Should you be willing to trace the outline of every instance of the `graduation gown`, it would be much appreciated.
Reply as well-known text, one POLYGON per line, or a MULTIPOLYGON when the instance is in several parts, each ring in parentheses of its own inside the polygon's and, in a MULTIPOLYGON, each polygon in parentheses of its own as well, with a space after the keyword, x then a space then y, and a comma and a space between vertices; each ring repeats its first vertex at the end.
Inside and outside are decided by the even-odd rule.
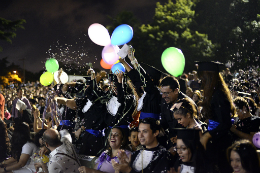
POLYGON ((106 127, 104 118, 106 113, 106 107, 105 102, 106 96, 101 89, 100 89, 96 86, 96 82, 95 81, 90 83, 91 84, 84 92, 86 97, 76 99, 76 103, 78 108, 78 113, 83 120, 83 124, 86 130, 83 134, 81 141, 82 145, 80 148, 79 154, 80 153, 85 155, 89 155, 96 156, 99 151, 104 147, 104 138, 102 134, 102 130, 106 127), (86 110, 84 109, 89 100, 93 104, 86 110))
POLYGON ((173 168, 173 156, 164 148, 160 146, 157 146, 157 147, 150 149, 139 150, 133 153, 132 153, 130 165, 132 169, 130 173, 135 173, 142 172, 143 169, 143 173, 152 173, 150 172, 159 173, 166 173, 172 166, 173 168))
POLYGON ((208 131, 212 137, 208 143, 207 142, 207 147, 206 151, 208 159, 209 159, 209 163, 213 164, 208 168, 213 169, 212 172, 216 171, 218 169, 222 172, 226 172, 228 173, 230 169, 230 166, 227 161, 226 156, 226 150, 232 143, 232 138, 230 130, 232 124, 231 123, 231 111, 230 104, 227 98, 223 92, 219 89, 216 89, 214 93, 213 94, 211 102, 211 113, 212 117, 208 121, 213 121, 217 123, 218 125, 214 128, 210 128, 210 122, 208 125, 208 131))
MULTIPOLYGON (((145 77, 145 84, 141 81, 140 74, 134 69, 131 70, 131 71, 127 73, 128 76, 131 80, 136 88, 140 90, 141 86, 144 86, 144 88, 143 88, 146 94, 144 98, 143 99, 143 104, 141 107, 140 111, 146 113, 160 114, 161 110, 160 109, 161 96, 160 92, 148 75, 146 74, 141 70, 141 74, 145 77)), ((140 104, 139 102, 138 104, 140 104)), ((138 106, 139 108, 139 105, 138 106)))

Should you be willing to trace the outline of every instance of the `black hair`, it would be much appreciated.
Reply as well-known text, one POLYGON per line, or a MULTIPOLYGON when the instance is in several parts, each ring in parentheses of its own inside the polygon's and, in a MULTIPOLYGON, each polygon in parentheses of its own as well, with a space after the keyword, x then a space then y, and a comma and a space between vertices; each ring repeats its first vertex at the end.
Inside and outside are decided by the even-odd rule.
POLYGON ((172 90, 173 92, 176 88, 180 89, 180 86, 178 81, 175 77, 171 76, 167 76, 165 77, 164 77, 160 83, 160 86, 169 86, 172 90))
POLYGON ((249 97, 245 97, 245 99, 247 100, 249 107, 250 111, 254 116, 255 114, 257 109, 257 105, 254 100, 253 98, 249 97))
POLYGON ((129 137, 130 137, 132 132, 138 132, 138 127, 132 127, 129 131, 129 137))
POLYGON ((235 98, 233 102, 237 108, 242 109, 243 109, 243 106, 245 106, 248 112, 249 110, 249 106, 247 101, 242 97, 239 97, 239 96, 235 98))
POLYGON ((182 103, 180 108, 178 109, 176 106, 173 111, 175 112, 173 113, 184 115, 182 116, 186 117, 187 113, 190 113, 192 119, 193 117, 196 118, 197 116, 197 111, 194 105, 189 98, 184 98, 179 100, 174 104, 182 103))
POLYGON ((255 173, 260 172, 260 167, 259 158, 255 147, 249 140, 243 139, 238 141, 237 141, 231 146, 227 149, 227 158, 230 163, 230 159, 231 151, 235 151, 240 157, 242 167, 246 170, 247 173, 255 173))
POLYGON ((195 173, 206 173, 206 161, 205 163, 206 157, 206 152, 204 148, 200 142, 195 140, 183 139, 182 140, 183 142, 187 148, 188 150, 189 148, 192 155, 191 157, 191 161, 193 165, 195 168, 195 173))
POLYGON ((29 125, 27 123, 23 122, 24 123, 20 123, 16 125, 15 126, 15 127, 11 141, 11 153, 12 157, 18 161, 19 161, 22 150, 22 147, 28 142, 32 142, 31 138, 30 137, 30 132, 29 125))
POLYGON ((34 138, 34 142, 37 147, 40 147, 41 146, 39 142, 39 139, 42 138, 43 134, 46 130, 47 129, 42 129, 38 132, 37 132, 34 138))
POLYGON ((157 129, 159 132, 161 128, 159 121, 153 118, 144 118, 146 119, 141 119, 139 123, 139 124, 138 128, 142 122, 144 124, 149 124, 150 125, 150 129, 151 129, 153 133, 156 133, 157 129))

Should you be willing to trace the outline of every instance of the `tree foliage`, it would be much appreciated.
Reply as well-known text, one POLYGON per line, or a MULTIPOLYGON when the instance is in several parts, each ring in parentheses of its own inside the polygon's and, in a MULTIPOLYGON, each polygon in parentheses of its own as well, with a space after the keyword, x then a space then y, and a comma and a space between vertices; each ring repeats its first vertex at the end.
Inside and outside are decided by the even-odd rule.
MULTIPOLYGON (((20 28, 24 29, 23 25, 26 21, 24 19, 18 20, 13 21, 5 19, 0 17, 0 40, 2 40, 12 43, 12 37, 13 39, 16 35, 16 33, 15 33, 18 28, 20 28)), ((0 45, 0 52, 2 51, 2 47, 0 45)))
POLYGON ((216 52, 216 56, 220 61, 224 62, 231 61, 233 65, 233 69, 244 68, 259 63, 258 59, 260 54, 259 50, 260 22, 259 14, 260 4, 260 0, 200 0, 195 9, 197 15, 195 19, 199 29, 208 34, 209 38, 214 42, 218 43, 220 46, 216 52))
MULTIPOLYGON (((216 45, 211 42, 208 38, 207 34, 202 33, 197 30, 192 28, 194 24, 195 12, 193 9, 195 5, 194 1, 188 0, 178 0, 175 2, 170 1, 163 5, 158 2, 156 5, 155 14, 151 23, 147 24, 142 24, 139 28, 135 28, 134 33, 134 37, 131 42, 136 51, 136 56, 139 61, 144 62, 153 66, 161 70, 164 70, 161 64, 161 56, 164 50, 169 47, 176 47, 182 50, 185 56, 186 61, 186 65, 185 69, 191 70, 191 69, 195 68, 194 63, 195 60, 206 60, 209 58, 214 56, 214 52, 216 45)), ((121 24, 120 22, 117 24, 121 24)))

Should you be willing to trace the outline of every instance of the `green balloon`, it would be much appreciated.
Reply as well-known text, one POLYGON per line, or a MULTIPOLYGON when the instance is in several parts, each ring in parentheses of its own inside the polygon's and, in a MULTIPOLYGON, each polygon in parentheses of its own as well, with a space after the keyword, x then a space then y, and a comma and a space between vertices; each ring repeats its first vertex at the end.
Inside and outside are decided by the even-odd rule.
POLYGON ((52 72, 52 73, 56 72, 59 68, 59 65, 57 60, 53 58, 51 58, 47 60, 45 64, 46 69, 48 72, 52 72))
POLYGON ((177 48, 173 47, 169 47, 162 53, 161 60, 162 64, 166 71, 175 77, 177 77, 181 76, 184 70, 185 64, 185 59, 183 54, 181 50, 177 48))
POLYGON ((40 82, 43 86, 47 86, 51 84, 53 82, 54 76, 51 72, 46 72, 42 74, 40 78, 40 82))

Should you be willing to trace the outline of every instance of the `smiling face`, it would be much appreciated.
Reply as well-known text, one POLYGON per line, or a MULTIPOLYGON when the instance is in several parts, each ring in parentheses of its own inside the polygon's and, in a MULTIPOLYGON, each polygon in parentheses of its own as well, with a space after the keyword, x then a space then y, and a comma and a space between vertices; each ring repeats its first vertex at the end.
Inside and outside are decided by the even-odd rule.
POLYGON ((190 123, 190 117, 189 113, 185 116, 181 114, 175 113, 174 112, 174 117, 178 122, 180 124, 185 127, 187 127, 190 123))
POLYGON ((138 132, 134 131, 132 133, 131 131, 131 136, 129 137, 129 141, 130 141, 132 146, 137 147, 140 143, 138 139, 138 132))
POLYGON ((138 136, 139 140, 141 144, 141 145, 145 145, 147 149, 148 148, 152 148, 157 146, 158 142, 156 138, 157 134, 158 136, 159 131, 158 131, 155 133, 153 133, 150 127, 150 124, 148 124, 140 123, 139 125, 138 136))
POLYGON ((192 156, 191 152, 189 148, 187 148, 182 139, 177 139, 177 153, 178 153, 180 158, 182 161, 183 162, 190 162, 191 160, 191 156, 192 156))
POLYGON ((238 153, 234 151, 231 151, 230 156, 231 167, 233 168, 234 173, 246 173, 246 169, 245 171, 244 168, 242 166, 240 157, 238 153))
POLYGON ((113 128, 110 135, 109 136, 108 140, 110 145, 112 149, 119 149, 121 147, 123 140, 123 136, 120 130, 116 128, 113 128))
POLYGON ((175 89, 174 91, 169 87, 171 86, 162 86, 161 88, 162 98, 164 99, 167 104, 172 103, 173 103, 177 100, 178 96, 178 89, 175 89))

